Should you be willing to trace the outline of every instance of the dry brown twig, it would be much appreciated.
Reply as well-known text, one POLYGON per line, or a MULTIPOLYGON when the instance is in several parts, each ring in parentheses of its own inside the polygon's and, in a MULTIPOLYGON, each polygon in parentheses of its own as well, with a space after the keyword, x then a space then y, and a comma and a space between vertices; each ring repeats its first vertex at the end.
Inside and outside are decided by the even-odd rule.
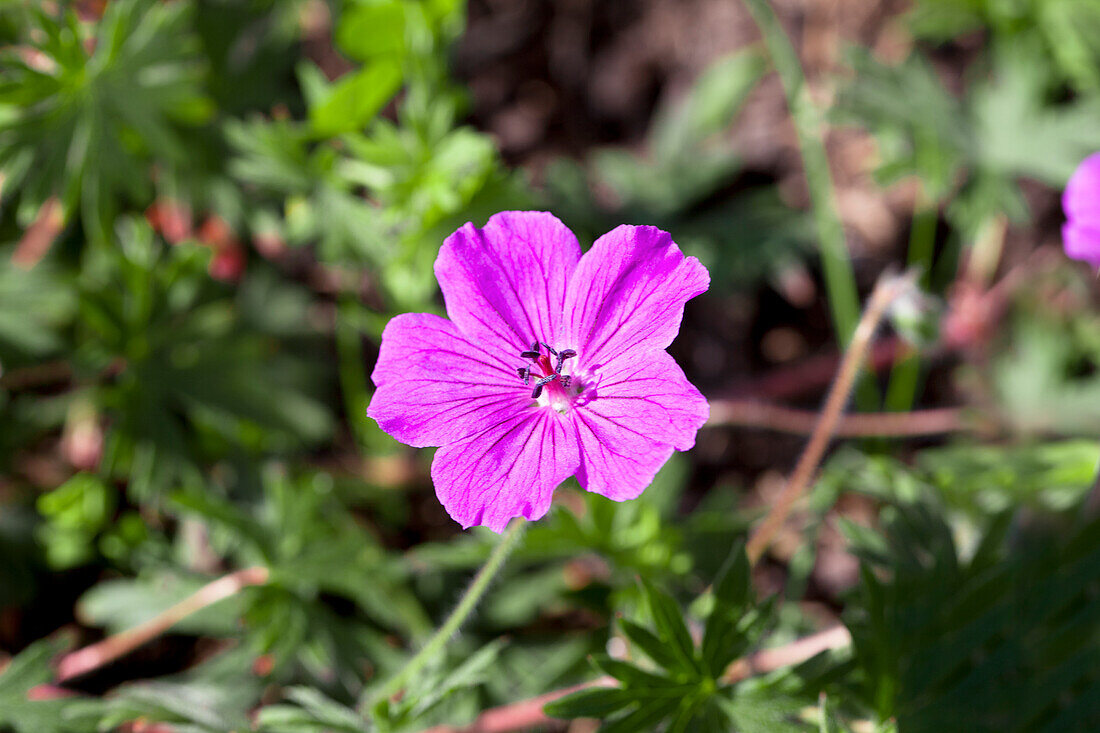
POLYGON ((27 271, 32 268, 48 253, 64 226, 65 218, 60 199, 55 195, 44 201, 33 222, 25 231, 11 257, 11 263, 27 271))
POLYGON ((750 564, 756 563, 789 514, 794 504, 808 488, 827 447, 832 440, 875 333, 893 303, 916 284, 914 277, 909 274, 900 276, 885 276, 880 279, 870 297, 843 358, 817 424, 785 487, 763 521, 750 536, 745 547, 750 564))
MULTIPOLYGON (((834 435, 838 437, 907 437, 945 434, 969 429, 960 408, 938 408, 898 413, 843 414, 837 422, 834 435)), ((758 428, 799 435, 810 435, 818 423, 819 414, 813 411, 796 409, 749 400, 711 400, 711 414, 707 424, 712 427, 727 426, 758 428)))
POLYGON ((99 642, 64 655, 57 664, 57 681, 62 682, 85 674, 121 657, 157 637, 188 616, 221 600, 231 597, 246 587, 265 584, 270 576, 267 568, 257 566, 236 571, 208 583, 193 594, 142 624, 106 638, 99 642))

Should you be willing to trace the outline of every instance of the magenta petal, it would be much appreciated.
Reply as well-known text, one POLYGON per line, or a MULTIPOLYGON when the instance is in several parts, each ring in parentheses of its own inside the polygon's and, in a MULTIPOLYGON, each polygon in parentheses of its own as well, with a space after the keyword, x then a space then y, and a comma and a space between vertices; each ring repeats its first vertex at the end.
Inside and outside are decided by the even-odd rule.
POLYGON ((530 520, 541 518, 549 510, 554 489, 576 471, 579 461, 575 437, 567 432, 568 424, 562 416, 550 410, 537 408, 532 405, 528 411, 499 423, 476 435, 437 450, 431 472, 437 496, 450 516, 465 528, 475 525, 482 525, 501 533, 512 518, 522 516, 530 520))
POLYGON ((608 422, 637 429, 654 442, 667 444, 682 452, 694 446, 696 434, 709 417, 709 407, 703 395, 688 380, 675 360, 664 350, 631 357, 620 357, 602 370, 598 378, 588 389, 591 399, 578 403, 576 410, 585 415, 594 415, 608 422))
POLYGON ((497 360, 488 358, 462 336, 451 322, 431 314, 403 314, 392 319, 383 332, 381 350, 372 377, 377 389, 368 408, 368 414, 386 432, 401 442, 418 447, 445 445, 477 433, 498 422, 503 414, 518 414, 533 404, 516 375, 497 360))
POLYGON ((597 366, 628 350, 650 351, 666 348, 678 333, 685 302, 706 290, 709 285, 709 274, 696 258, 684 256, 667 232, 648 226, 620 226, 598 239, 580 261, 570 281, 566 296, 566 337, 562 342, 579 351, 578 365, 597 366))
POLYGON ((1086 261, 1100 268, 1100 152, 1083 161, 1068 182, 1063 195, 1063 206, 1067 219, 1063 229, 1063 241, 1067 257, 1086 261))
POLYGON ((1087 227, 1071 221, 1066 223, 1063 227, 1062 232, 1064 247, 1067 256, 1074 259, 1086 261, 1096 267, 1100 267, 1100 227, 1087 227))
MULTIPOLYGON (((1100 230, 1100 152, 1088 157, 1081 163, 1068 182, 1063 194, 1063 206, 1066 217, 1071 223, 1084 226, 1094 230, 1100 230)), ((1100 249, 1100 242, 1096 245, 1100 249)))
POLYGON ((467 338, 498 358, 515 360, 519 352, 530 347, 533 341, 556 343, 560 332, 566 287, 580 257, 580 247, 574 235, 553 215, 543 212, 502 212, 491 217, 483 230, 467 224, 450 236, 440 250, 435 269, 450 318, 467 338))
POLYGON ((652 482, 657 473, 675 450, 672 445, 654 441, 646 435, 644 426, 618 422, 592 412, 578 410, 574 415, 580 446, 581 460, 576 476, 582 488, 617 501, 636 499, 652 482))
POLYGON ((631 359, 621 358, 585 391, 591 398, 575 408, 573 415, 580 442, 581 464, 577 477, 583 488, 618 501, 636 498, 652 481, 657 472, 675 450, 687 450, 693 446, 697 432, 710 415, 707 402, 695 387, 689 383, 678 365, 665 351, 658 351, 631 359))

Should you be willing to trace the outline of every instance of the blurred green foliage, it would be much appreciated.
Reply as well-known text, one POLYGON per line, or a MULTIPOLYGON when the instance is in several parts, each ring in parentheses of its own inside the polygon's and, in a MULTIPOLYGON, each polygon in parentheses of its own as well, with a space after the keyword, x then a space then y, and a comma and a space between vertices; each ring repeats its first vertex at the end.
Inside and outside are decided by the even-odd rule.
POLYGON ((191 3, 166 4, 143 0, 109 3, 102 19, 94 25, 80 23, 74 11, 56 17, 45 7, 23 4, 22 45, 6 47, 2 63, 6 71, 0 90, 0 164, 5 174, 5 189, 18 191, 17 220, 27 226, 50 197, 60 197, 66 219, 78 211, 89 240, 106 246, 113 237, 113 220, 121 207, 149 200, 152 187, 148 169, 154 161, 170 170, 188 166, 193 157, 183 131, 209 122, 214 110, 201 85, 204 66, 199 39, 190 28, 191 3))
POLYGON ((1070 83, 1082 91, 1100 91, 1100 7, 1088 0, 920 0, 909 13, 909 26, 918 37, 936 41, 944 41, 977 32, 988 32, 994 45, 1003 50, 1030 44, 1040 47, 1058 81, 1070 83))
POLYGON ((855 74, 838 101, 838 118, 863 124, 875 134, 882 162, 877 174, 886 185, 905 177, 917 177, 928 199, 945 208, 948 219, 969 242, 991 218, 1003 214, 1020 223, 1030 215, 1018 182, 1026 177, 1060 188, 1083 158, 1100 146, 1100 95, 1083 96, 1066 102, 1053 102, 1058 87, 1050 73, 1049 62, 1035 46, 1021 42, 976 64, 966 98, 960 101, 947 90, 929 61, 918 51, 896 66, 881 63, 863 49, 853 49, 849 58, 855 74))
MULTIPOLYGON (((588 242, 622 221, 660 225, 709 266, 717 290, 747 292, 810 252, 814 234, 807 217, 784 203, 766 171, 746 171, 727 133, 769 68, 755 46, 716 60, 681 97, 661 100, 640 150, 606 147, 549 166, 543 192, 504 164, 492 137, 466 123, 469 101, 449 62, 467 12, 460 0, 126 0, 42 3, 14 0, 0 4, 0 713, 3 733, 86 733, 164 724, 181 733, 401 731, 468 721, 485 709, 608 674, 620 682, 560 699, 547 710, 557 718, 599 717, 605 730, 1095 730, 1098 533, 1089 496, 1098 460, 1100 334, 1087 276, 1055 269, 1015 301, 985 360, 960 368, 959 390, 995 416, 1005 440, 986 445, 973 438, 905 453, 838 451, 800 509, 797 549, 750 571, 740 543, 760 511, 742 508, 738 469, 677 453, 640 500, 616 504, 567 482, 549 516, 531 527, 477 614, 399 698, 366 710, 375 693, 428 636, 499 539, 485 530, 455 535, 430 493, 425 457, 402 450, 365 419, 370 355, 386 320, 400 310, 440 311, 431 265, 446 234, 501 209, 550 205, 588 242), (266 567, 268 578, 178 622, 165 649, 155 643, 115 665, 55 688, 58 655, 147 621, 236 569, 266 567), (805 636, 840 608, 854 646, 746 679, 725 674, 737 658, 805 636), (862 568, 836 596, 821 589, 818 547, 836 526, 862 568), (844 515, 843 501, 855 495, 873 509, 869 526, 844 515)), ((841 91, 837 116, 871 130, 880 144, 883 183, 916 176, 956 238, 969 238, 993 217, 1026 217, 1021 179, 1059 186, 1085 151, 1099 148, 1097 10, 1084 0, 923 0, 905 18, 923 44, 896 66, 853 51, 854 82, 841 91), (938 46, 977 33, 989 40, 972 59, 963 95, 950 93, 934 64, 938 46)))
POLYGON ((684 99, 668 100, 656 111, 641 155, 618 149, 598 149, 583 163, 561 158, 547 172, 547 187, 552 207, 589 242, 618 224, 644 222, 675 232, 682 249, 700 258, 712 273, 713 286, 720 289, 748 286, 805 257, 813 240, 812 225, 807 216, 783 204, 774 185, 753 185, 736 197, 717 195, 735 186, 743 172, 740 158, 722 137, 767 68, 760 51, 754 48, 719 59, 706 69, 684 99), (597 191, 610 200, 606 206, 597 205, 597 191))

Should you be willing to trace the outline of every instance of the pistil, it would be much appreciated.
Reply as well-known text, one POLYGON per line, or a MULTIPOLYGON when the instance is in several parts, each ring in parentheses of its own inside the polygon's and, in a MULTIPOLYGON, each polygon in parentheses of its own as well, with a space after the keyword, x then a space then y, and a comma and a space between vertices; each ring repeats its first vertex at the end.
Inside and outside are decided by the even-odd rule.
POLYGON ((532 359, 534 367, 519 367, 516 371, 526 386, 534 379, 532 398, 538 400, 545 389, 549 404, 559 411, 567 409, 570 401, 568 390, 572 377, 561 373, 564 361, 577 355, 573 349, 556 350, 547 344, 535 341, 529 350, 521 352, 520 357, 532 359), (548 354, 541 353, 542 346, 547 350, 548 354), (551 364, 551 357, 554 357, 556 363, 551 364))

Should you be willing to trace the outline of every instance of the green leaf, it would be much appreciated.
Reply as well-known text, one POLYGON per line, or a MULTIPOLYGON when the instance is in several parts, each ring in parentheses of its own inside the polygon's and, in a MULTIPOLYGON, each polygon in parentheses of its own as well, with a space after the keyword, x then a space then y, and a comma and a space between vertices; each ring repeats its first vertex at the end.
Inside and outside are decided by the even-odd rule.
POLYGON ((628 662, 613 659, 605 655, 594 655, 592 661, 602 672, 617 679, 628 689, 643 688, 652 690, 674 685, 673 681, 663 676, 646 671, 628 662))
POLYGON ((355 4, 342 14, 336 32, 336 42, 342 51, 357 61, 369 63, 381 56, 390 57, 398 62, 404 54, 406 47, 406 4, 400 0, 377 0, 373 2, 355 4))
POLYGON ((654 729, 657 723, 672 714, 680 704, 680 698, 667 698, 660 697, 644 700, 638 709, 622 717, 607 723, 600 728, 600 733, 633 733, 637 731, 654 729))
POLYGON ((216 683, 196 680, 185 682, 146 682, 124 686, 113 693, 111 698, 104 706, 105 710, 100 721, 101 728, 111 729, 137 719, 168 723, 174 728, 192 733, 219 733, 246 728, 249 724, 247 712, 257 690, 248 690, 251 686, 242 680, 232 687, 216 683))
POLYGON ((375 61, 356 72, 352 72, 339 80, 325 93, 322 101, 310 108, 310 121, 315 134, 326 137, 362 130, 401 87, 403 77, 400 65, 393 61, 384 59, 375 61))
MULTIPOLYGON (((469 690, 482 684, 490 677, 493 666, 498 660, 505 643, 501 638, 485 645, 452 670, 444 674, 440 677, 439 673, 423 675, 409 687, 405 694, 409 718, 414 719, 423 716, 456 692, 469 690)), ((404 700, 397 707, 405 707, 404 700)))
POLYGON ((1037 52, 1024 43, 1008 52, 999 53, 992 81, 973 90, 971 104, 980 159, 985 166, 1011 175, 1032 177, 1056 187, 1063 186, 1082 159, 1100 147, 1100 99, 1086 98, 1059 105, 1044 104, 1044 92, 1047 83, 1042 68, 1035 60, 1037 52))
POLYGON ((682 660, 660 639, 647 629, 626 619, 619 619, 619 625, 625 637, 636 646, 656 664, 667 669, 674 670, 691 671, 690 667, 683 666, 682 660))
POLYGON ((618 688, 589 688, 572 693, 546 704, 542 709, 549 717, 570 719, 575 718, 606 718, 643 699, 641 694, 618 688))
POLYGON ((672 597, 660 590, 643 578, 642 587, 659 636, 668 646, 686 668, 699 670, 695 655, 695 646, 683 617, 680 607, 672 597))
POLYGON ((804 701, 778 694, 771 690, 764 689, 738 690, 731 699, 717 695, 717 700, 733 723, 732 729, 742 733, 793 733, 806 731, 807 727, 799 721, 798 716, 804 701))
POLYGON ((734 548, 714 583, 713 593, 717 603, 732 610, 739 610, 749 602, 751 587, 750 565, 745 550, 744 542, 739 542, 734 548))
POLYGON ((935 201, 945 197, 955 184, 959 168, 967 159, 971 146, 971 131, 962 105, 952 97, 940 81, 931 65, 921 55, 913 54, 902 63, 892 66, 882 64, 864 49, 852 49, 848 58, 855 72, 854 80, 843 89, 837 103, 837 115, 841 120, 858 122, 870 128, 877 138, 883 163, 878 173, 883 182, 891 182, 908 175, 917 175, 926 188, 927 195, 935 201))
POLYGON ((706 622, 701 650, 703 662, 710 675, 715 678, 720 677, 731 662, 741 654, 746 644, 737 640, 743 636, 737 625, 747 608, 751 591, 750 567, 743 543, 739 543, 730 554, 713 587, 714 606, 706 622))
POLYGON ((9 727, 17 733, 91 733, 95 724, 86 720, 82 723, 66 714, 72 710, 73 699, 32 700, 28 698, 28 692, 37 686, 53 681, 54 673, 50 666, 55 657, 70 646, 70 640, 62 638, 41 640, 30 645, 12 660, 0 673, 0 728, 9 727))
POLYGON ((258 729, 267 733, 301 733, 305 731, 340 733, 367 733, 372 727, 353 710, 329 698, 317 690, 301 686, 289 688, 286 692, 287 697, 297 705, 271 705, 261 708, 257 717, 258 729))
POLYGON ((93 474, 80 472, 53 490, 40 496, 37 503, 38 510, 46 521, 37 530, 38 538, 45 547, 48 561, 52 567, 59 569, 71 567, 87 562, 95 556, 94 542, 98 534, 107 527, 115 510, 116 498, 114 489, 107 487, 99 477, 93 474))
POLYGON ((819 712, 819 733, 844 733, 844 729, 841 725, 836 716, 830 699, 823 693, 819 700, 819 704, 818 708, 819 712))
POLYGON ((9 257, 1 257, 0 262, 0 363, 7 369, 55 354, 63 344, 59 329, 72 320, 76 304, 71 280, 62 277, 60 272, 48 263, 40 263, 30 270, 14 265, 9 257))

